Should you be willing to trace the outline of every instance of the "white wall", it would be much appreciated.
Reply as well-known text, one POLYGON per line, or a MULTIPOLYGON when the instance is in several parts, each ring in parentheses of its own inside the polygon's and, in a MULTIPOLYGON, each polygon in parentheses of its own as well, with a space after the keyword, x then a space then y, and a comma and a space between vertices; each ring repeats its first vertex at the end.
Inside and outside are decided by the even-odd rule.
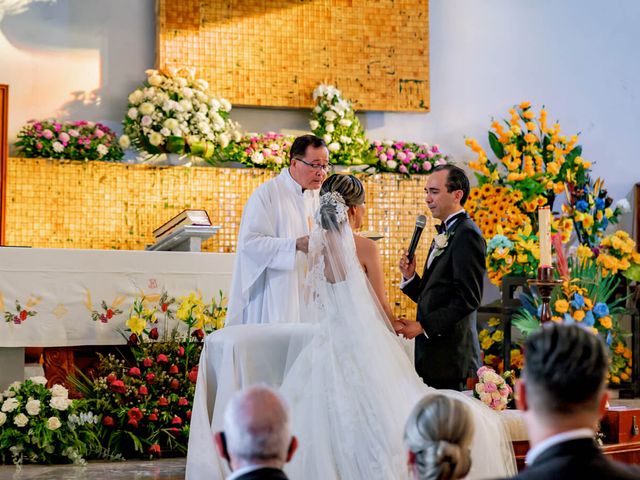
MULTIPOLYGON (((594 172, 604 178, 613 198, 630 197, 634 182, 640 181, 637 138, 640 124, 640 2, 633 0, 536 0, 430 0, 431 112, 426 114, 368 113, 361 116, 371 139, 393 138, 436 143, 462 163, 472 158, 464 143, 464 136, 473 136, 484 142, 491 118, 505 116, 510 106, 525 99, 547 107, 550 120, 560 120, 566 134, 580 132, 585 158, 595 162, 594 172)), ((102 121, 118 128, 126 106, 126 96, 144 77, 144 70, 153 66, 155 51, 155 15, 154 0, 43 0, 29 4, 29 0, 0 0, 0 11, 6 11, 0 22, 0 83, 11 84, 10 137, 30 118, 56 117, 102 121), (5 10, 22 2, 27 10, 16 14, 5 10)), ((247 130, 258 131, 307 128, 308 112, 265 109, 235 109, 234 116, 247 130)))

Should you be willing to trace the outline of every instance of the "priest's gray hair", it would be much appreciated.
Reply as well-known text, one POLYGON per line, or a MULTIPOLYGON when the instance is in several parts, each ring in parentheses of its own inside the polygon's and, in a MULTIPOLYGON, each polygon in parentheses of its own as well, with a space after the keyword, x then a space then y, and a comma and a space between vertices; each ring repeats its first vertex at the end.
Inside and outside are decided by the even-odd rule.
POLYGON ((471 414, 462 401, 442 395, 437 394, 425 397, 417 403, 410 415, 405 428, 405 442, 410 451, 415 454, 416 478, 420 480, 445 480, 462 478, 469 472, 471 465, 471 459, 470 446, 474 431, 471 414))
POLYGON ((226 439, 227 449, 230 455, 247 462, 260 462, 277 461, 286 462, 287 453, 291 442, 289 412, 288 406, 283 398, 273 390, 265 386, 253 386, 233 395, 226 409, 224 419, 224 431, 226 439))

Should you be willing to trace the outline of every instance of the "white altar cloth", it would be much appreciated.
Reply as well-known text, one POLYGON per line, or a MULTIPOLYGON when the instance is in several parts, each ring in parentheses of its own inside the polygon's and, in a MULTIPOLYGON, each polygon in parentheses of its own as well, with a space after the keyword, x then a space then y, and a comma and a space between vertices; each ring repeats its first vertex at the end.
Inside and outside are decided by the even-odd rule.
MULTIPOLYGON (((163 252, 102 250, 9 248, 0 248, 0 347, 54 347, 88 345, 112 345, 126 343, 120 331, 124 330, 134 299, 144 295, 158 298, 164 291, 173 297, 187 295, 192 292, 201 292, 205 302, 218 297, 218 291, 228 293, 233 265, 233 254, 190 252, 163 252), (21 317, 15 302, 20 304, 20 310, 33 312, 32 316, 21 317), (102 301, 108 309, 122 311, 108 318, 102 301)), ((161 334, 166 327, 169 331, 180 322, 176 320, 165 323, 162 314, 158 314, 158 328, 161 334)))

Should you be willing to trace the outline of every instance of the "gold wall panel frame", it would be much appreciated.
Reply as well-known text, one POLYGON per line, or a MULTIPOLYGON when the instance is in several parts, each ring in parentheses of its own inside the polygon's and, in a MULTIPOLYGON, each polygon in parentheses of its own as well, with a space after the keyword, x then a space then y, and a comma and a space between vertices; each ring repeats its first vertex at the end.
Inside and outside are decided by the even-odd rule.
POLYGON ((309 108, 313 106, 312 91, 320 83, 335 84, 358 110, 413 111, 424 112, 429 110, 429 0, 157 0, 157 67, 164 69, 170 67, 195 67, 198 76, 208 81, 214 94, 227 98, 235 105, 295 108, 309 108))

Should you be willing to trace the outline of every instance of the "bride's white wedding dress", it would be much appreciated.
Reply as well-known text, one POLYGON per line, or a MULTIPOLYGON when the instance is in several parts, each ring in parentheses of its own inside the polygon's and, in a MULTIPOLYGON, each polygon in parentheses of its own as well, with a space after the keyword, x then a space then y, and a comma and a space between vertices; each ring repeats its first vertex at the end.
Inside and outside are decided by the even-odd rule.
POLYGON ((404 426, 411 410, 421 397, 438 392, 460 399, 468 405, 474 417, 475 433, 472 449, 473 464, 468 478, 505 477, 516 473, 515 459, 509 438, 498 414, 480 402, 459 392, 436 390, 425 385, 417 375, 400 339, 393 332, 357 258, 352 232, 347 221, 342 221, 329 231, 316 227, 311 233, 309 251, 310 265, 305 287, 306 305, 302 321, 313 324, 314 333, 310 342, 300 350, 297 345, 291 348, 290 364, 280 391, 291 404, 293 433, 300 439, 300 448, 285 470, 291 479, 330 480, 409 479, 403 435, 404 426))

